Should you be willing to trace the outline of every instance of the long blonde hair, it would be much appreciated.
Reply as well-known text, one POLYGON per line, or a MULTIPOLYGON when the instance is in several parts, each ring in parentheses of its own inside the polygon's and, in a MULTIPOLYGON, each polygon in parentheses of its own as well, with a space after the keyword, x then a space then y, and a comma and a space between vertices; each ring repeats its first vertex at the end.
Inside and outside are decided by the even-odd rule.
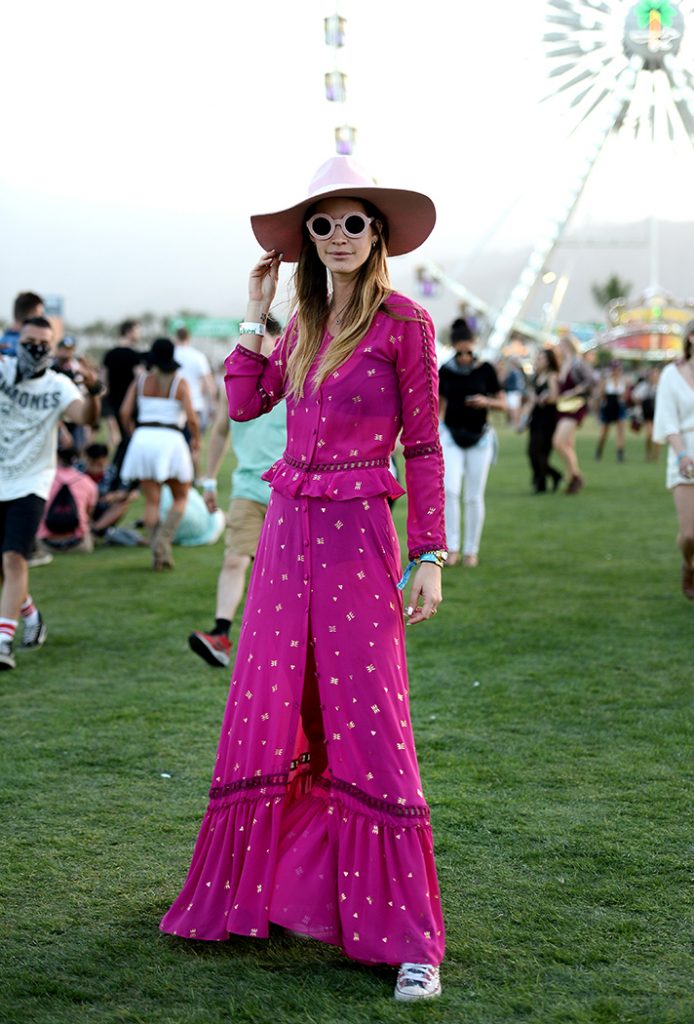
MULTIPOLYGON (((310 382, 314 391, 352 355, 379 310, 389 312, 385 303, 392 290, 387 263, 388 227, 382 214, 371 204, 361 199, 368 215, 375 217, 376 238, 365 263, 360 267, 349 302, 342 314, 342 323, 321 360, 310 382)), ((330 309, 330 298, 328 290, 328 271, 320 259, 305 229, 301 253, 294 276, 294 307, 297 311, 294 330, 287 342, 291 349, 287 363, 288 395, 303 396, 308 374, 321 346, 330 309)))

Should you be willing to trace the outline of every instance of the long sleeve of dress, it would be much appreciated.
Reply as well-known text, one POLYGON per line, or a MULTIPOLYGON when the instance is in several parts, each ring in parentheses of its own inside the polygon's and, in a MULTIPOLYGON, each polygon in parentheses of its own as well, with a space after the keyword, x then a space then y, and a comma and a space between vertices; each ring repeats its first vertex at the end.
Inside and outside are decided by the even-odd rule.
POLYGON ((225 385, 230 419, 237 421, 248 421, 270 411, 284 397, 286 359, 286 340, 292 323, 278 341, 269 358, 238 345, 225 360, 225 385))
POLYGON ((420 307, 414 307, 415 319, 404 323, 394 322, 392 336, 396 340, 396 367, 400 388, 402 425, 401 441, 404 448, 408 502, 407 530, 409 558, 412 559, 427 551, 445 549, 446 541, 444 514, 444 466, 439 434, 438 405, 438 378, 433 324, 427 313, 420 307))

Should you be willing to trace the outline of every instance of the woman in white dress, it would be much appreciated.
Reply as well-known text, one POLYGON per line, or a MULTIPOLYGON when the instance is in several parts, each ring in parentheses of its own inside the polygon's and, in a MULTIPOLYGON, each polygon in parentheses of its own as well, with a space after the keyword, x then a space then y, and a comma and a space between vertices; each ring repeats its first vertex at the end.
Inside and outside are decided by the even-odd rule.
POLYGON ((193 408, 188 385, 179 372, 179 365, 174 359, 174 346, 168 338, 158 338, 144 359, 149 371, 135 379, 130 386, 120 409, 121 420, 132 435, 123 463, 121 475, 125 482, 139 481, 145 500, 144 522, 148 532, 154 570, 173 568, 171 545, 177 527, 184 513, 193 474, 192 453, 199 451, 200 437, 198 420, 193 408), (159 519, 161 488, 165 482, 169 487, 174 498, 163 524, 159 519), (183 429, 187 424, 191 437, 190 448, 184 437, 183 429))
POLYGON ((681 575, 683 596, 694 601, 694 322, 690 321, 684 331, 684 360, 670 364, 663 370, 657 387, 653 438, 658 444, 669 444, 667 466, 667 487, 672 491, 679 524, 677 542, 683 557, 681 575))

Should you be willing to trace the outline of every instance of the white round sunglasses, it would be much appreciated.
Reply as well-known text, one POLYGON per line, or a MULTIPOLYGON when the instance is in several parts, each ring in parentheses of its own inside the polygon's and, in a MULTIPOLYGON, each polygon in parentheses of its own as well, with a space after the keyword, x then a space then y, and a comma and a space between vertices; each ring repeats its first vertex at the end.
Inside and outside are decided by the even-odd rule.
POLYGON ((338 225, 346 237, 356 239, 362 237, 366 232, 375 218, 356 212, 347 214, 340 218, 336 219, 324 213, 317 213, 310 217, 306 224, 309 232, 315 240, 327 240, 332 237, 338 225))

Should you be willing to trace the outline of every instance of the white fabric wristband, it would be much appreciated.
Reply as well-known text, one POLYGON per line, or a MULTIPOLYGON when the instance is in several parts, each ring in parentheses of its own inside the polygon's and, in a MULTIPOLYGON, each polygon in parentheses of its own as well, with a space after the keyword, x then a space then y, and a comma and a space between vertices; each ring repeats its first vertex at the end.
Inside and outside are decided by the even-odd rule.
POLYGON ((239 335, 252 334, 263 337, 265 334, 265 324, 254 322, 241 322, 239 329, 239 335))
POLYGON ((217 480, 213 478, 208 478, 203 480, 202 485, 203 491, 217 491, 217 480))

